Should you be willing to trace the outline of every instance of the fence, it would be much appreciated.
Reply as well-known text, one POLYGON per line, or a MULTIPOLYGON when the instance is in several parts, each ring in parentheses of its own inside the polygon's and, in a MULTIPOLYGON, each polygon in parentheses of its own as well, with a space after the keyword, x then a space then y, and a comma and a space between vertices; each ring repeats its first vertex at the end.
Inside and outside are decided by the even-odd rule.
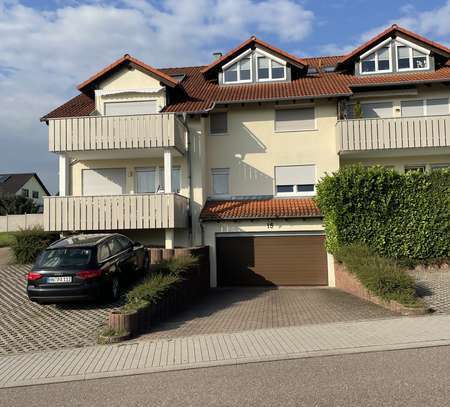
POLYGON ((20 230, 39 226, 43 228, 43 214, 24 214, 22 215, 10 215, 0 216, 0 232, 15 232, 20 230))

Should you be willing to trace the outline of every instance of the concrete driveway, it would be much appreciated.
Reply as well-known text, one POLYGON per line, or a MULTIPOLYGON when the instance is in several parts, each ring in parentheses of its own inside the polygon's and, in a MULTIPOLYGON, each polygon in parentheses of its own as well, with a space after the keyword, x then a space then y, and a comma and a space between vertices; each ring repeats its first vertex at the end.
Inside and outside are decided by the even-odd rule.
POLYGON ((108 311, 118 306, 119 304, 38 305, 29 301, 26 295, 26 275, 31 266, 10 265, 0 267, 0 355, 86 346, 95 344, 99 327, 105 323, 108 311))
POLYGON ((397 314, 348 294, 332 288, 283 288, 277 289, 255 288, 231 288, 212 290, 208 297, 188 310, 177 315, 167 321, 156 326, 147 334, 141 337, 146 339, 175 337, 217 333, 229 333, 250 330, 325 323, 373 319, 391 317, 397 314))

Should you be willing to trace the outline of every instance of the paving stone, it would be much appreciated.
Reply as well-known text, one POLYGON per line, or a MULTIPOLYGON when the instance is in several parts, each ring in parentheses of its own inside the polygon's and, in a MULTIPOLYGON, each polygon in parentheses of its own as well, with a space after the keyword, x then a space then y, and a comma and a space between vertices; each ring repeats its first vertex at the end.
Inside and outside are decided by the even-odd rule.
POLYGON ((41 305, 31 302, 26 295, 26 275, 31 266, 11 265, 0 267, 0 355, 56 349, 81 347, 95 344, 98 330, 105 322, 109 310, 117 308, 120 304, 73 304, 41 305))
POLYGON ((434 312, 439 313, 446 314, 450 313, 450 271, 424 270, 414 270, 409 272, 409 274, 416 279, 417 292, 434 312))

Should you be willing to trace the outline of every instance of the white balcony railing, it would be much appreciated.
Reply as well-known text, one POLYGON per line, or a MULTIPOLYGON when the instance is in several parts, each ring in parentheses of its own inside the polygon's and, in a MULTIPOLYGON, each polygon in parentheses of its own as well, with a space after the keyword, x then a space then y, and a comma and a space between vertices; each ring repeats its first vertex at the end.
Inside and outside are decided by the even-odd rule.
POLYGON ((420 117, 405 118, 341 120, 337 122, 338 152, 344 152, 390 149, 424 148, 429 147, 450 147, 450 116, 446 116, 420 117))
POLYGON ((49 152, 58 152, 91 151, 126 149, 139 149, 173 147, 177 148, 181 153, 185 152, 186 145, 185 138, 185 132, 182 122, 175 114, 169 113, 158 114, 123 116, 95 116, 49 119, 49 152))
POLYGON ((173 194, 138 194, 103 196, 78 196, 44 197, 44 229, 48 231, 98 231, 136 229, 150 229, 183 228, 187 227, 188 217, 188 199, 182 195, 173 194))

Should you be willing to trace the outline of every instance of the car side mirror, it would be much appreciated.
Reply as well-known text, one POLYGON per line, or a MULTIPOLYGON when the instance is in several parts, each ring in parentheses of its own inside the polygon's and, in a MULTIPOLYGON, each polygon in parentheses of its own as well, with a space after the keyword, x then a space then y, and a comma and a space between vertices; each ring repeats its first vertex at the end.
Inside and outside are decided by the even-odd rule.
POLYGON ((137 247, 141 246, 141 243, 136 241, 134 241, 132 245, 133 247, 137 247))

